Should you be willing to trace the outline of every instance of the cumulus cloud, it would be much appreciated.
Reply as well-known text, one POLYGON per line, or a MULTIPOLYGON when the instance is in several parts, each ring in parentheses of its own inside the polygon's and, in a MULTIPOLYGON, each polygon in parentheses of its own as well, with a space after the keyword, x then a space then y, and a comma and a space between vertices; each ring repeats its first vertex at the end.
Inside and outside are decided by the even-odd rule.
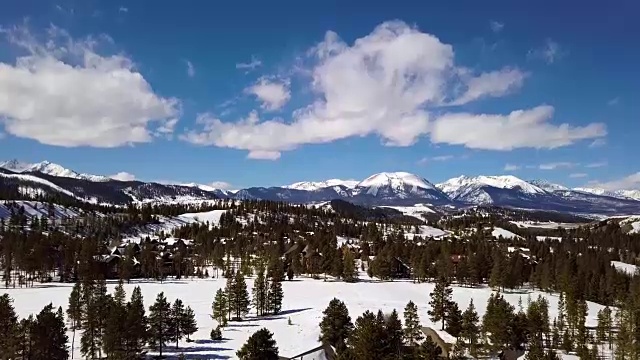
POLYGON ((623 178, 607 182, 593 182, 589 185, 611 191, 620 190, 640 190, 640 172, 636 172, 623 178))
POLYGON ((532 49, 528 52, 527 56, 532 59, 540 59, 548 64, 552 64, 566 55, 566 53, 559 44, 551 39, 547 39, 542 47, 536 49, 532 49))
MULTIPOLYGON (((528 74, 509 67, 500 70, 479 74, 455 65, 453 47, 440 41, 437 37, 423 32, 400 21, 390 21, 377 26, 371 33, 348 44, 332 31, 327 32, 323 41, 307 51, 304 63, 308 68, 313 99, 310 104, 293 112, 290 118, 271 118, 252 112, 246 118, 235 121, 223 121, 211 113, 199 114, 197 121, 201 128, 188 131, 181 139, 197 144, 247 150, 249 159, 278 159, 283 151, 290 151, 302 145, 326 143, 351 137, 378 136, 385 146, 409 146, 428 134, 432 142, 466 146, 470 148, 492 150, 509 150, 517 148, 555 148, 572 144, 579 140, 599 138, 606 134, 606 128, 601 123, 575 127, 567 124, 555 125, 550 123, 554 108, 546 106, 514 111, 507 115, 498 114, 440 113, 444 106, 462 104, 490 96, 503 96, 519 88, 528 74)), ((256 94, 262 100, 264 109, 277 108, 278 102, 273 105, 256 94)), ((275 100, 290 96, 288 89, 279 92, 275 100)), ((264 78, 255 85, 263 85, 264 78)))
POLYGON ((102 56, 96 50, 101 40, 108 41, 108 37, 73 40, 66 31, 53 27, 49 29, 45 39, 39 40, 24 26, 1 30, 10 43, 25 51, 26 55, 17 58, 14 64, 0 63, 0 121, 7 133, 20 137, 32 139, 44 144, 70 147, 87 146, 108 148, 152 141, 153 137, 172 133, 180 113, 180 102, 174 98, 164 98, 156 94, 146 80, 135 68, 131 59, 123 55, 102 56))
POLYGON ((237 63, 236 65, 236 69, 243 69, 249 71, 253 70, 256 68, 261 66, 262 64, 261 60, 260 60, 254 56, 252 56, 250 61, 245 63, 237 63))
POLYGON ((484 73, 476 77, 470 77, 463 80, 466 86, 466 91, 458 98, 451 103, 453 105, 460 105, 485 97, 500 97, 508 94, 520 88, 528 74, 517 69, 507 68, 502 69, 502 70, 484 73))
POLYGON ((187 75, 191 78, 193 78, 194 77, 196 73, 195 69, 193 65, 190 60, 185 60, 185 61, 187 68, 187 75))
POLYGON ((583 178, 588 177, 588 174, 584 173, 573 173, 568 176, 571 178, 583 178))
POLYGON ((554 163, 550 163, 540 164, 539 167, 540 170, 554 170, 562 168, 572 168, 576 166, 577 164, 570 162, 552 162, 554 163))
POLYGON ((520 169, 521 167, 522 166, 511 164, 506 164, 504 168, 504 171, 515 171, 520 169))
POLYGON ((277 110, 283 107, 287 103, 291 96, 289 88, 288 81, 269 80, 269 79, 263 77, 255 84, 245 90, 245 92, 253 95, 262 102, 261 107, 266 110, 271 111, 277 110))
POLYGON ((431 129, 431 141, 435 143, 445 143, 455 145, 463 145, 469 148, 478 149, 506 151, 519 148, 551 149, 569 145, 581 140, 597 138, 605 136, 607 132, 604 124, 594 123, 583 127, 564 124, 557 126, 548 122, 555 110, 550 106, 539 106, 531 109, 514 111, 506 115, 458 113, 445 114, 435 121, 431 129))
POLYGON ((500 22, 493 20, 491 21, 490 22, 490 27, 493 32, 497 33, 503 30, 505 24, 500 22))
POLYGON ((136 180, 136 176, 130 173, 126 172, 119 172, 119 173, 112 175, 109 177, 115 180, 122 181, 132 181, 136 180))

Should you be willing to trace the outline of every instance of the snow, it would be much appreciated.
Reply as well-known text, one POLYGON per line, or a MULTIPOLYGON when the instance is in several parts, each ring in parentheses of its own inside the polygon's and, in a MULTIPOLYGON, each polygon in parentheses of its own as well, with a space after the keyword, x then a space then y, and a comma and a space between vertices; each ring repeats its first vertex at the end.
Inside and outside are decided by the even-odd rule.
POLYGON ((457 341, 456 337, 453 336, 446 331, 435 328, 431 329, 447 344, 455 344, 457 341))
POLYGON ((51 182, 32 175, 22 174, 8 174, 0 173, 0 177, 12 178, 41 184, 49 187, 56 191, 57 191, 74 198, 79 198, 75 194, 51 182))
POLYGON ((535 238, 539 241, 546 241, 551 240, 558 241, 562 241, 562 237, 550 236, 538 236, 535 238))
POLYGON ((178 216, 178 218, 182 219, 187 222, 200 222, 202 223, 209 222, 211 226, 219 226, 220 222, 221 215, 227 212, 227 210, 214 210, 208 212, 190 213, 186 213, 178 216))
POLYGON ((389 208, 397 210, 401 212, 405 215, 414 217, 424 221, 423 214, 436 213, 432 208, 428 207, 428 205, 419 203, 412 206, 380 206, 380 208, 389 208))
MULTIPOLYGON (((147 310, 159 292, 164 292, 169 301, 173 302, 179 296, 187 306, 193 307, 199 329, 192 337, 193 343, 180 342, 180 349, 176 350, 171 345, 167 350, 168 355, 184 352, 187 358, 203 358, 207 355, 215 355, 221 358, 237 358, 235 354, 251 334, 265 326, 273 332, 281 356, 294 356, 319 346, 319 324, 324 310, 332 298, 336 297, 346 303, 353 321, 366 310, 376 311, 380 309, 386 314, 396 308, 400 313, 410 299, 417 304, 422 326, 439 328, 439 324, 430 322, 427 312, 430 308, 428 304, 428 294, 433 291, 434 283, 415 284, 409 281, 380 282, 375 280, 357 283, 350 283, 314 280, 306 278, 283 282, 284 295, 283 312, 279 315, 262 318, 255 318, 253 311, 244 322, 232 322, 223 331, 224 341, 211 343, 208 333, 217 325, 210 317, 212 303, 215 292, 225 286, 225 278, 211 279, 197 279, 169 280, 162 283, 145 280, 124 285, 128 298, 136 285, 140 285, 147 310), (290 318, 292 325, 287 324, 290 318)), ((51 301, 55 307, 60 306, 66 309, 72 284, 45 284, 40 287, 18 289, 4 289, 14 300, 14 305, 19 316, 24 317, 38 312, 51 301)), ((488 288, 467 288, 453 287, 453 300, 464 310, 472 298, 481 318, 483 316, 489 296, 493 292, 488 288)), ((503 297, 516 308, 519 299, 526 303, 528 295, 535 300, 540 294, 549 301, 551 320, 557 315, 558 296, 536 291, 514 293, 504 292, 503 297)), ((597 313, 603 306, 588 302, 587 326, 595 326, 597 313)), ((76 333, 75 358, 80 358, 78 337, 76 333)), ((253 279, 247 278, 248 289, 253 287, 253 279)), ((108 291, 113 291, 115 284, 110 282, 108 291)))
POLYGON ((625 199, 640 200, 640 190, 608 190, 600 188, 590 188, 583 187, 579 188, 575 188, 572 190, 602 196, 607 196, 616 198, 625 199))
POLYGON ((577 223, 569 223, 547 222, 523 221, 510 221, 510 223, 514 224, 521 228, 531 228, 552 229, 563 228, 567 229, 571 229, 576 228, 585 224, 577 223))
POLYGON ((571 189, 559 184, 552 183, 546 180, 530 180, 529 183, 542 189, 550 192, 559 191, 566 191, 571 189))
POLYGON ((14 160, 7 161, 0 163, 0 167, 19 173, 26 172, 38 172, 49 175, 59 177, 64 177, 80 179, 92 181, 106 181, 110 180, 108 177, 88 174, 81 174, 57 164, 46 161, 34 164, 24 163, 14 159, 14 160))
POLYGON ((522 237, 512 232, 502 228, 497 227, 496 226, 492 232, 492 236, 496 238, 496 239, 500 237, 501 236, 505 239, 512 239, 517 238, 521 239, 522 237))
POLYGON ((518 188, 522 191, 529 194, 545 194, 544 190, 523 180, 511 175, 505 175, 503 176, 482 176, 472 177, 462 176, 450 179, 442 183, 436 185, 439 189, 448 194, 455 194, 466 188, 473 187, 480 187, 487 186, 504 189, 513 189, 518 188))
POLYGON ((423 226, 419 226, 419 233, 415 234, 414 232, 405 232, 405 238, 408 240, 413 240, 417 236, 424 238, 432 238, 436 239, 441 238, 449 234, 449 232, 433 227, 425 225, 421 225, 423 226))
POLYGON ((612 266, 613 266, 619 271, 633 276, 637 274, 640 267, 632 264, 628 264, 623 262, 617 261, 611 261, 612 266))
POLYGON ((325 188, 337 186, 343 186, 349 189, 353 188, 360 182, 357 180, 352 180, 331 179, 323 181, 315 182, 309 181, 297 182, 289 185, 283 186, 283 188, 299 190, 310 191, 314 191, 325 188))
MULTIPOLYGON (((15 201, 15 203, 18 207, 23 206, 25 210, 25 214, 28 218, 37 217, 49 217, 48 209, 48 204, 42 202, 32 201, 15 201)), ((54 203, 53 216, 56 219, 61 219, 81 216, 82 212, 79 210, 68 208, 54 203)), ((0 219, 8 219, 12 213, 7 206, 8 201, 0 201, 0 219)))
POLYGON ((435 189, 435 186, 425 179, 417 175, 406 172, 385 172, 372 175, 358 183, 355 187, 360 187, 373 189, 377 189, 381 187, 388 186, 395 189, 401 188, 405 186, 424 189, 435 189))
POLYGON ((632 216, 628 218, 622 221, 621 220, 621 225, 630 225, 632 229, 628 232, 633 234, 636 233, 640 233, 640 216, 632 216))

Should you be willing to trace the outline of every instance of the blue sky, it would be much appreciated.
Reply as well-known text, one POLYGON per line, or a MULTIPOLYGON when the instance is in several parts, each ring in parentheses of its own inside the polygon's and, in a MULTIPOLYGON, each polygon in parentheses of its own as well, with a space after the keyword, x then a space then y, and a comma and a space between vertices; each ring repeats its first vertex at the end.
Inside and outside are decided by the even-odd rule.
POLYGON ((222 181, 231 187, 274 185, 330 178, 361 179, 380 171, 410 171, 437 183, 455 176, 512 174, 525 179, 540 178, 572 186, 594 183, 610 188, 639 188, 640 182, 638 163, 640 124, 640 47, 637 40, 639 3, 630 0, 606 3, 542 2, 409 1, 391 6, 384 1, 264 2, 181 2, 160 0, 149 2, 23 0, 5 5, 0 15, 0 153, 3 159, 16 158, 31 162, 49 160, 81 172, 110 175, 124 172, 143 180, 209 183, 222 181))

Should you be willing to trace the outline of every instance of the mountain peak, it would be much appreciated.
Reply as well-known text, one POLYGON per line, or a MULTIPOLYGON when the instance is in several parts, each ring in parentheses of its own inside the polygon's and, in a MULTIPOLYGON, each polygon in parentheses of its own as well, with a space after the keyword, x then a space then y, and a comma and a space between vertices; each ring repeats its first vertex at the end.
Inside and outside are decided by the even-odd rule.
POLYGON ((370 176, 356 185, 356 187, 372 187, 389 186, 393 188, 397 188, 401 186, 410 186, 425 189, 435 189, 434 185, 425 179, 417 175, 406 172, 382 172, 370 176))
POLYGON ((51 162, 46 160, 35 164, 25 163, 15 159, 0 163, 0 167, 19 173, 30 172, 39 172, 51 176, 72 178, 93 181, 106 181, 111 180, 107 177, 88 174, 81 174, 57 164, 51 162))
POLYGON ((549 192, 558 191, 566 191, 570 189, 560 184, 559 184, 548 182, 550 181, 539 179, 536 179, 528 181, 529 183, 549 192))
POLYGON ((338 186, 343 186, 349 189, 353 188, 358 184, 358 180, 327 179, 329 180, 315 182, 313 181, 307 181, 297 182, 289 185, 283 186, 283 188, 308 191, 313 191, 324 188, 338 186))

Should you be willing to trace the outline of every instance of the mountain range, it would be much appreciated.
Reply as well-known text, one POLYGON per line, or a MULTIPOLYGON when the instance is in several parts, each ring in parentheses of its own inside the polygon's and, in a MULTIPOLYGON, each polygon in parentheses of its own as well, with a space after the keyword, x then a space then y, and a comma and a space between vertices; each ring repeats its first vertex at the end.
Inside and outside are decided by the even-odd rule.
POLYGON ((153 182, 131 181, 121 181, 98 175, 83 174, 46 161, 34 165, 12 160, 0 163, 0 188, 10 187, 23 194, 37 195, 54 193, 74 199, 88 202, 121 205, 133 202, 179 202, 218 199, 255 199, 303 203, 321 202, 339 199, 366 206, 410 206, 416 204, 425 204, 435 209, 448 209, 479 205, 486 205, 524 209, 555 211, 571 213, 613 215, 640 214, 640 192, 634 190, 611 192, 600 189, 577 188, 573 189, 540 180, 526 181, 510 175, 496 176, 457 177, 438 184, 434 184, 417 175, 405 172, 386 172, 375 174, 361 181, 332 179, 319 182, 302 182, 276 187, 254 187, 231 191, 194 183, 182 184, 161 184, 153 182))

